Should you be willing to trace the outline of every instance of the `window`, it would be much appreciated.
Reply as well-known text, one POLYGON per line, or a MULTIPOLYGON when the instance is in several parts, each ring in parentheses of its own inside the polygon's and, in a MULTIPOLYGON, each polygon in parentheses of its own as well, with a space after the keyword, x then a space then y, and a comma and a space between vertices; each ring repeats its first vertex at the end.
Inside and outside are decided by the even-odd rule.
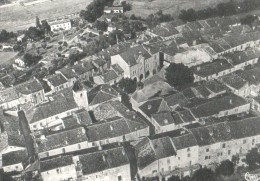
POLYGON ((79 143, 78 145, 78 149, 81 149, 81 145, 79 143))
POLYGON ((205 156, 205 160, 209 159, 208 158, 208 156, 205 156))
POLYGON ((190 148, 187 148, 188 153, 190 150, 190 148))
POLYGON ((208 149, 207 147, 206 152, 209 152, 209 148, 208 149))
POLYGON ((118 176, 118 181, 122 181, 122 176, 118 176))
POLYGON ((178 157, 178 160, 180 160, 180 157, 178 157))
POLYGON ((59 119, 58 115, 57 117, 56 115, 55 119, 59 119))
POLYGON ((228 155, 232 154, 231 153, 231 150, 228 150, 228 155))
POLYGON ((190 153, 186 156, 189 157, 191 156, 190 153))
POLYGON ((58 169, 55 170, 57 171, 55 172, 60 173, 60 170, 58 169))
POLYGON ((65 148, 62 148, 62 153, 65 153, 65 148))
POLYGON ((161 171, 164 172, 164 168, 162 168, 161 171))
POLYGON ((167 159, 167 163, 170 164, 170 159, 167 159))
POLYGON ((246 140, 243 140, 243 144, 246 144, 246 140))
POLYGON ((252 145, 256 144, 255 143, 255 139, 252 139, 252 145))
POLYGON ((96 145, 94 141, 92 144, 93 147, 96 145))
POLYGON ((222 146, 222 148, 225 148, 226 147, 225 142, 222 146))
POLYGON ((169 166, 168 168, 169 172, 171 170, 171 166, 169 166))

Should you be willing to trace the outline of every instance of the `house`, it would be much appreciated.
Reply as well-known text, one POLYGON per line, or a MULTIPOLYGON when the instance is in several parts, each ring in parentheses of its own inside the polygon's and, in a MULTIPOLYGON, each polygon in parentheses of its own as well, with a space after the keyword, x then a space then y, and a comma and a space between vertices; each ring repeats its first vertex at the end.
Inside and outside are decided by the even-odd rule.
POLYGON ((20 104, 24 104, 29 102, 35 106, 40 104, 44 102, 45 96, 44 90, 42 85, 38 79, 34 78, 35 79, 32 79, 23 83, 19 84, 15 86, 16 91, 19 97, 19 100, 20 104))
POLYGON ((14 87, 10 87, 0 91, 0 104, 3 109, 9 109, 15 107, 20 104, 19 99, 19 97, 14 87))
MULTIPOLYGON (((102 73, 102 74, 94 76, 93 79, 95 84, 99 85, 102 84, 106 84, 113 85, 120 81, 123 77, 123 70, 119 76, 116 71, 112 69, 109 70, 107 70, 102 73)), ((119 68, 122 70, 120 67, 119 68)), ((116 65, 115 63, 114 65, 116 65)))
POLYGON ((259 82, 260 74, 260 70, 257 68, 252 69, 248 70, 240 71, 235 72, 242 78, 248 82, 250 87, 251 87, 251 94, 254 96, 256 96, 260 89, 260 80, 259 82))
POLYGON ((93 64, 90 62, 81 62, 83 63, 79 63, 72 66, 72 70, 76 73, 79 78, 79 79, 84 80, 88 80, 92 77, 93 77, 94 72, 95 68, 93 64))
POLYGON ((124 71, 124 77, 126 77, 139 81, 145 79, 154 72, 157 72, 157 68, 159 67, 159 57, 156 53, 153 57, 142 45, 140 45, 128 49, 124 52, 114 56, 111 56, 111 64, 118 64, 124 71))
POLYGON ((193 115, 197 118, 204 119, 202 118, 213 117, 221 117, 236 114, 249 112, 250 108, 250 103, 248 102, 244 99, 234 94, 224 94, 219 97, 211 98, 213 99, 206 100, 206 102, 200 104, 196 104, 191 108, 190 109, 193 115))
POLYGON ((6 153, 5 152, 2 156, 2 168, 4 172, 22 172, 24 170, 25 166, 25 162, 27 161, 28 157, 28 155, 26 149, 22 149, 24 150, 19 150, 6 153))
POLYGON ((32 131, 38 130, 46 128, 54 128, 62 124, 61 118, 63 118, 70 115, 75 111, 79 109, 78 105, 73 97, 67 97, 60 95, 62 96, 58 98, 45 103, 38 106, 34 107, 26 112, 26 116, 29 124, 32 131))
POLYGON ((101 180, 108 181, 112 180, 117 181, 131 181, 130 161, 124 147, 118 147, 114 148, 106 149, 90 153, 79 155, 74 157, 74 160, 77 160, 80 170, 80 175, 82 175, 82 179, 87 180, 91 180, 96 181, 101 180))
POLYGON ((60 91, 70 86, 69 82, 67 81, 63 75, 59 74, 54 74, 52 75, 51 75, 43 79, 45 81, 46 81, 51 90, 52 93, 60 91))
POLYGON ((107 61, 102 58, 94 58, 96 59, 92 60, 92 63, 95 68, 96 69, 94 69, 96 73, 100 73, 107 69, 107 61))
POLYGON ((244 51, 240 52, 229 53, 224 55, 234 67, 235 71, 244 69, 245 67, 249 65, 253 65, 257 63, 260 56, 260 49, 258 48, 250 48, 244 51))
POLYGON ((74 163, 73 156, 69 155, 64 155, 66 156, 61 156, 49 159, 43 160, 40 161, 40 169, 41 177, 43 181, 62 180, 67 180, 72 179, 76 180, 77 176, 76 168, 74 163))
POLYGON ((98 123, 90 125, 87 128, 87 132, 86 132, 89 144, 92 144, 93 147, 117 142, 131 141, 136 140, 141 137, 148 136, 149 134, 149 126, 142 120, 135 115, 130 119, 125 117, 119 117, 119 116, 108 118, 103 120, 99 120, 98 123))
POLYGON ((124 13, 123 7, 121 6, 114 6, 110 7, 106 6, 104 8, 104 13, 111 14, 120 14, 124 13))
POLYGON ((236 74, 232 73, 233 74, 226 75, 220 78, 221 82, 229 88, 235 94, 242 97, 246 97, 250 95, 251 93, 251 87, 250 87, 248 82, 240 77, 236 74))
POLYGON ((220 162, 227 159, 231 160, 233 155, 238 155, 242 156, 246 154, 250 150, 255 147, 258 142, 259 144, 259 128, 260 124, 259 119, 260 118, 255 117, 249 118, 237 121, 228 122, 224 122, 212 125, 195 128, 190 130, 194 136, 199 146, 198 156, 199 163, 203 166, 215 162, 219 163, 220 162))
POLYGON ((72 87, 76 81, 77 79, 77 74, 74 69, 70 68, 67 68, 65 67, 59 70, 55 71, 55 74, 61 75, 67 80, 69 88, 70 87, 72 87))
POLYGON ((6 133, 1 133, 1 137, 0 150, 0 154, 8 153, 13 151, 24 150, 25 148, 25 143, 24 138, 23 136, 18 134, 19 135, 13 135, 6 133))
POLYGON ((48 21, 48 23, 50 26, 52 32, 66 30, 70 30, 72 27, 70 19, 64 19, 60 20, 48 21))
POLYGON ((87 95, 88 97, 88 106, 90 111, 101 104, 111 101, 115 101, 116 100, 121 101, 121 95, 109 85, 107 84, 103 84, 95 87, 90 90, 87 95))
POLYGON ((204 80, 212 80, 230 73, 234 71, 233 68, 233 67, 229 62, 224 59, 217 59, 219 60, 215 60, 212 62, 208 62, 192 67, 191 69, 194 75, 195 80, 194 81, 196 82, 204 80))
POLYGON ((88 144, 88 137, 86 136, 86 132, 85 128, 81 127, 80 127, 72 129, 66 130, 52 134, 46 136, 42 135, 41 138, 40 142, 38 145, 38 154, 39 158, 44 158, 59 155, 76 151, 88 148, 93 146, 90 144, 88 144))

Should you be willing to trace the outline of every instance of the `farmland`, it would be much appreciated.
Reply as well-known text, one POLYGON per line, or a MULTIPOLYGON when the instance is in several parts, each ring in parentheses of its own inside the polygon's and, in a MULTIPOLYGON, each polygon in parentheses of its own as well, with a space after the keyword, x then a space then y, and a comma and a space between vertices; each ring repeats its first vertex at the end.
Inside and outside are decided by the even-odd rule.
POLYGON ((25 6, 22 6, 18 3, 13 4, 9 6, 6 6, 0 7, 0 25, 1 29, 11 30, 13 31, 26 28, 30 26, 30 25, 34 25, 36 16, 39 16, 40 19, 48 19, 66 15, 78 12, 86 7, 92 0, 46 0, 48 1, 43 1, 40 3, 25 3, 25 6))
POLYGON ((230 0, 127 0, 128 3, 132 4, 132 10, 127 14, 134 14, 138 16, 145 17, 152 13, 154 13, 158 11, 158 10, 162 10, 167 13, 169 13, 175 15, 179 14, 179 11, 183 9, 193 8, 197 10, 198 9, 200 9, 208 7, 212 7, 222 2, 227 2, 230 0))

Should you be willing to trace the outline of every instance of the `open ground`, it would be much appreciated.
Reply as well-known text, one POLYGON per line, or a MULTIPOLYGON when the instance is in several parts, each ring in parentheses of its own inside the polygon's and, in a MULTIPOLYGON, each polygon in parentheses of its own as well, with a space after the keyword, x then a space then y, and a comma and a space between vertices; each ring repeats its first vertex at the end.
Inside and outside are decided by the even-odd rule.
POLYGON ((38 16, 41 20, 43 19, 47 19, 54 18, 78 12, 86 7, 93 0, 49 0, 47 1, 41 1, 41 3, 29 4, 25 3, 25 6, 23 6, 18 3, 16 3, 10 6, 6 6, 0 7, 0 29, 5 29, 7 30, 14 31, 27 28, 35 23, 35 17, 38 16))

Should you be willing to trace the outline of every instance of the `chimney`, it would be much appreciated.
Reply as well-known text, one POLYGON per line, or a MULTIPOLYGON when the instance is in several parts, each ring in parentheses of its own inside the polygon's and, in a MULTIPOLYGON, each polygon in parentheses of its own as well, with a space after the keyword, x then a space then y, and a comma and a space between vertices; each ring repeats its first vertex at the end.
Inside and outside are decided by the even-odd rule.
POLYGON ((164 119, 164 124, 168 124, 168 120, 166 119, 164 119))
POLYGON ((106 157, 103 153, 102 155, 103 161, 106 162, 106 157))
POLYGON ((150 110, 152 107, 153 106, 149 104, 148 106, 148 110, 150 110))
POLYGON ((136 115, 133 115, 133 119, 136 119, 136 115))
POLYGON ((210 136, 213 136, 213 130, 211 128, 209 131, 210 136))
POLYGON ((114 126, 110 125, 110 130, 113 131, 113 127, 114 126))
POLYGON ((198 66, 197 69, 197 71, 200 71, 200 66, 198 66))
POLYGON ((98 150, 102 150, 102 145, 99 144, 98 146, 98 150))
POLYGON ((241 60, 241 56, 239 54, 239 60, 241 60))
POLYGON ((232 99, 230 99, 229 103, 232 104, 233 104, 232 101, 232 99))
POLYGON ((81 123, 81 119, 78 114, 77 115, 74 111, 73 114, 73 119, 74 117, 79 125, 81 123))

